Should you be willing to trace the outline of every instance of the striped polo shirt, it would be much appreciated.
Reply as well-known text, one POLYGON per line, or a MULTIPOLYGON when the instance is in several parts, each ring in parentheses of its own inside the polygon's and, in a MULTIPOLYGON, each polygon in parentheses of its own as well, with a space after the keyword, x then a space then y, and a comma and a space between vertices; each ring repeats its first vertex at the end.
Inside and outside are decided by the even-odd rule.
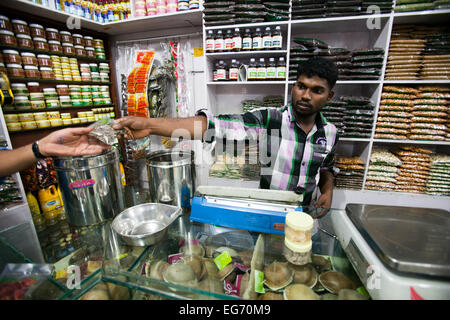
POLYGON ((298 125, 294 111, 291 104, 280 108, 264 108, 258 109, 238 115, 234 114, 214 116, 203 110, 198 111, 197 115, 204 114, 208 120, 208 129, 205 135, 204 142, 211 142, 215 139, 258 141, 259 146, 261 167, 260 188, 267 189, 288 190, 304 194, 304 205, 310 204, 320 176, 320 170, 328 170, 334 173, 334 156, 338 139, 336 127, 331 123, 319 112, 316 117, 315 125, 307 135, 298 125))

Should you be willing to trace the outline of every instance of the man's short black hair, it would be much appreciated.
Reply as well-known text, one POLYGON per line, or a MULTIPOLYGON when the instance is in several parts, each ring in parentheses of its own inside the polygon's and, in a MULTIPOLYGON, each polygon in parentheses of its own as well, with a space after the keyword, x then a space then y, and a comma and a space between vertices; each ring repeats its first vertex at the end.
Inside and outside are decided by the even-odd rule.
POLYGON ((327 80, 330 90, 333 88, 338 78, 338 70, 335 64, 331 61, 323 58, 318 57, 314 57, 300 64, 297 70, 297 80, 301 75, 305 75, 308 77, 318 76, 319 77, 327 80))

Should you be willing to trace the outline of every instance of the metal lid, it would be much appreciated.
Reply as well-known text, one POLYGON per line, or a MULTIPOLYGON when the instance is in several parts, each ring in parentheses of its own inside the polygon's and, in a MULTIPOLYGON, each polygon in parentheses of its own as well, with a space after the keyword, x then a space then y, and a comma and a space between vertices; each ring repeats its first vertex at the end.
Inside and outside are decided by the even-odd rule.
POLYGON ((159 151, 151 152, 147 157, 146 161, 148 166, 163 168, 170 168, 174 167, 187 165, 192 164, 194 160, 194 156, 193 152, 187 152, 179 150, 161 150, 159 151))
POLYGON ((375 205, 347 204, 346 209, 347 215, 384 265, 395 272, 427 276, 450 278, 450 215, 448 211, 439 209, 402 207, 375 205))
POLYGON ((54 160, 54 166, 56 170, 64 171, 83 170, 87 170, 93 168, 101 167, 109 164, 113 162, 119 161, 119 157, 118 152, 115 148, 110 150, 102 153, 103 154, 96 155, 76 157, 56 157, 54 160))

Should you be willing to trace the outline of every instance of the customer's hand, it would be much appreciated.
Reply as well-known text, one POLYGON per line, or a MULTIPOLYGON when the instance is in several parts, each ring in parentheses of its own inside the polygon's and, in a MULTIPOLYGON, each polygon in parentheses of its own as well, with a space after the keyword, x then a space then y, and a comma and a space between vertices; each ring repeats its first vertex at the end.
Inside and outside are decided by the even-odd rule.
POLYGON ((52 133, 38 141, 39 149, 40 153, 46 156, 79 156, 99 154, 99 153, 110 148, 110 146, 105 144, 97 139, 87 135, 95 128, 91 127, 79 127, 75 128, 68 128, 52 132, 52 133))
POLYGON ((113 125, 113 129, 118 130, 125 128, 130 133, 123 135, 127 139, 137 139, 146 137, 151 134, 150 123, 150 119, 142 117, 126 117, 117 119, 115 124, 113 125))

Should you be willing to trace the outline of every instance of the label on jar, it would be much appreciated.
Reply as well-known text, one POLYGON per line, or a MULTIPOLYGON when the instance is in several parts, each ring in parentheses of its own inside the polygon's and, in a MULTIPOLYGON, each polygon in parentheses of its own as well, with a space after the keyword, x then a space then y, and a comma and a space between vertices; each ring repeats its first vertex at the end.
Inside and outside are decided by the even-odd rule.
POLYGON ((252 40, 252 48, 256 50, 262 49, 263 45, 263 41, 262 37, 254 37, 252 40))
POLYGON ((270 36, 264 36, 263 39, 263 47, 264 49, 268 49, 272 47, 272 37, 270 36))
POLYGON ((242 38, 239 36, 235 36, 237 37, 233 37, 233 49, 240 49, 238 50, 242 49, 242 38))
POLYGON ((276 74, 276 78, 279 79, 285 79, 286 75, 286 67, 282 66, 278 67, 277 66, 276 74))
POLYGON ((249 67, 248 70, 249 76, 248 74, 248 79, 257 79, 258 71, 259 70, 255 67, 249 67))
POLYGON ((242 43, 242 49, 251 49, 252 47, 252 38, 250 37, 245 37, 247 38, 243 38, 242 43))
POLYGON ((237 68, 230 68, 229 73, 229 79, 232 80, 237 80, 238 78, 239 69, 237 68))
POLYGON ((266 73, 267 69, 264 67, 259 67, 261 68, 257 68, 257 79, 260 80, 266 79, 267 75, 266 73))
POLYGON ((274 35, 276 36, 272 36, 272 48, 277 49, 281 49, 282 47, 282 36, 280 35, 274 35))
POLYGON ((276 67, 268 67, 267 70, 267 78, 272 79, 276 78, 276 67))
POLYGON ((221 50, 225 49, 224 48, 224 40, 222 39, 216 39, 215 42, 214 50, 216 51, 221 50))
POLYGON ((217 73, 216 79, 219 80, 226 80, 226 70, 224 69, 219 69, 218 68, 217 73))

